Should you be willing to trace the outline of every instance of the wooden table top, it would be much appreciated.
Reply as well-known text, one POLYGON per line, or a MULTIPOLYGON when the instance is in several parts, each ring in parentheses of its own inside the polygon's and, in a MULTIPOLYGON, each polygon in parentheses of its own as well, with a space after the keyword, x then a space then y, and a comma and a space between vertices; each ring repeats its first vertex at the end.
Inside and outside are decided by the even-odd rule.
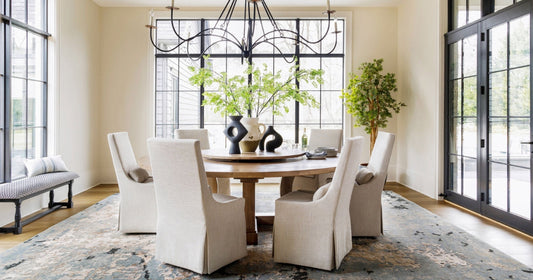
POLYGON ((219 161, 204 159, 204 165, 208 177, 227 178, 255 178, 259 179, 267 177, 286 177, 310 175, 320 174, 334 172, 338 162, 339 157, 334 157, 318 160, 311 160, 299 158, 287 159, 278 161, 262 162, 241 162, 219 161))
POLYGON ((264 161, 285 159, 292 158, 300 157, 306 154, 305 152, 300 150, 288 150, 280 149, 274 152, 260 151, 246 153, 236 154, 229 154, 227 150, 218 150, 215 149, 211 150, 202 150, 202 154, 205 159, 217 160, 228 161, 264 161))

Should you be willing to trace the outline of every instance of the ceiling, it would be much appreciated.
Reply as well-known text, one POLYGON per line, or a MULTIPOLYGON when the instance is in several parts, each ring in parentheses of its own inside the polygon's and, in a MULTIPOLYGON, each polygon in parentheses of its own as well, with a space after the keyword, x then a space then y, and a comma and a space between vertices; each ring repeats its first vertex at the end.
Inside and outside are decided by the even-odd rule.
MULTIPOLYGON (((97 5, 104 7, 162 7, 169 6, 172 0, 93 0, 97 5)), ((340 7, 356 7, 395 6, 402 0, 331 0, 331 8, 340 7)), ((266 0, 267 5, 272 8, 277 7, 326 7, 326 0, 301 0, 297 1, 277 0, 266 0)), ((198 0, 194 1, 190 0, 175 0, 175 6, 184 8, 189 7, 193 8, 202 7, 224 7, 227 1, 225 0, 198 0)))

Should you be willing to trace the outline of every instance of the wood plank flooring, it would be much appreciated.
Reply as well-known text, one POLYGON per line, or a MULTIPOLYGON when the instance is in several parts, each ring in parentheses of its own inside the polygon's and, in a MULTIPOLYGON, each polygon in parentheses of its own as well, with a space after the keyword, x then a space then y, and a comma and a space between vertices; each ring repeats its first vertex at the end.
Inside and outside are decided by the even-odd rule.
MULTIPOLYGON (((533 267, 533 237, 526 235, 499 223, 483 217, 448 202, 434 200, 422 194, 396 183, 387 183, 385 189, 393 191, 416 203, 422 207, 442 217, 451 223, 459 227, 473 235, 479 239, 500 250, 530 267, 533 267)), ((25 226, 22 234, 18 235, 0 233, 0 252, 4 251, 19 244, 59 222, 83 210, 97 202, 114 193, 118 192, 118 185, 100 185, 75 196, 74 199, 74 207, 71 209, 62 209, 54 212, 32 223, 25 226)), ((273 184, 258 184, 258 191, 272 188, 272 191, 279 192, 279 187, 273 184)))

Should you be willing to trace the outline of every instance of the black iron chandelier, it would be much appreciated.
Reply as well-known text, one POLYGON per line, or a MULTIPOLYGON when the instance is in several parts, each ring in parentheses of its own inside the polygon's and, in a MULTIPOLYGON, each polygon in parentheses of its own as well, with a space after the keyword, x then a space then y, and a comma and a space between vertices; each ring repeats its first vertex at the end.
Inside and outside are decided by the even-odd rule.
MULTIPOLYGON (((160 48, 154 41, 154 37, 153 33, 156 28, 151 15, 150 24, 145 26, 150 29, 150 39, 153 46, 160 52, 171 52, 183 45, 186 44, 188 56, 193 59, 198 59, 204 55, 213 46, 219 43, 226 42, 235 46, 241 51, 241 59, 250 62, 253 50, 259 46, 264 44, 271 45, 278 53, 283 54, 283 51, 276 45, 275 40, 287 40, 291 41, 295 44, 306 47, 316 54, 319 53, 310 46, 319 43, 324 40, 329 33, 333 33, 335 37, 335 41, 332 48, 326 54, 331 54, 335 49, 337 45, 337 36, 340 32, 337 26, 337 20, 335 16, 332 29, 332 16, 336 11, 331 9, 330 4, 330 0, 327 0, 327 10, 323 12, 327 17, 328 24, 324 33, 318 36, 317 40, 311 40, 301 36, 299 32, 280 27, 264 0, 244 0, 244 16, 238 19, 243 21, 243 33, 242 37, 233 34, 228 29, 234 13, 238 0, 228 0, 214 26, 202 29, 197 33, 193 35, 189 34, 186 36, 180 35, 174 24, 174 12, 180 8, 174 7, 174 0, 172 0, 172 5, 165 8, 170 9, 170 21, 173 32, 179 41, 175 46, 165 49, 160 48), (200 54, 191 54, 189 51, 189 45, 191 41, 202 36, 209 36, 213 39, 210 44, 203 49, 200 54)), ((290 63, 294 61, 294 57, 282 56, 286 61, 290 63)))

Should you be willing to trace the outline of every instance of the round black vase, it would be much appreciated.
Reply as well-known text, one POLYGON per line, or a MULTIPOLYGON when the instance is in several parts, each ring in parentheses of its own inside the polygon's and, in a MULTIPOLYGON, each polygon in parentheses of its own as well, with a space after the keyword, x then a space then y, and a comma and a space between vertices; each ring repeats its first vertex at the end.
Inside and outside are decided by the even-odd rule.
POLYGON ((226 136, 231 143, 230 146, 229 153, 232 154, 240 154, 239 142, 243 139, 248 132, 246 128, 244 127, 240 121, 242 118, 242 116, 229 116, 229 117, 231 121, 228 125, 224 131, 225 136, 226 136), (237 133, 235 134, 233 129, 237 129, 237 133))
POLYGON ((262 152, 266 147, 266 152, 274 152, 275 149, 281 146, 283 141, 283 137, 277 132, 274 130, 273 126, 268 126, 260 142, 259 147, 262 152), (274 136, 274 139, 269 141, 265 143, 266 138, 271 135, 274 136))

